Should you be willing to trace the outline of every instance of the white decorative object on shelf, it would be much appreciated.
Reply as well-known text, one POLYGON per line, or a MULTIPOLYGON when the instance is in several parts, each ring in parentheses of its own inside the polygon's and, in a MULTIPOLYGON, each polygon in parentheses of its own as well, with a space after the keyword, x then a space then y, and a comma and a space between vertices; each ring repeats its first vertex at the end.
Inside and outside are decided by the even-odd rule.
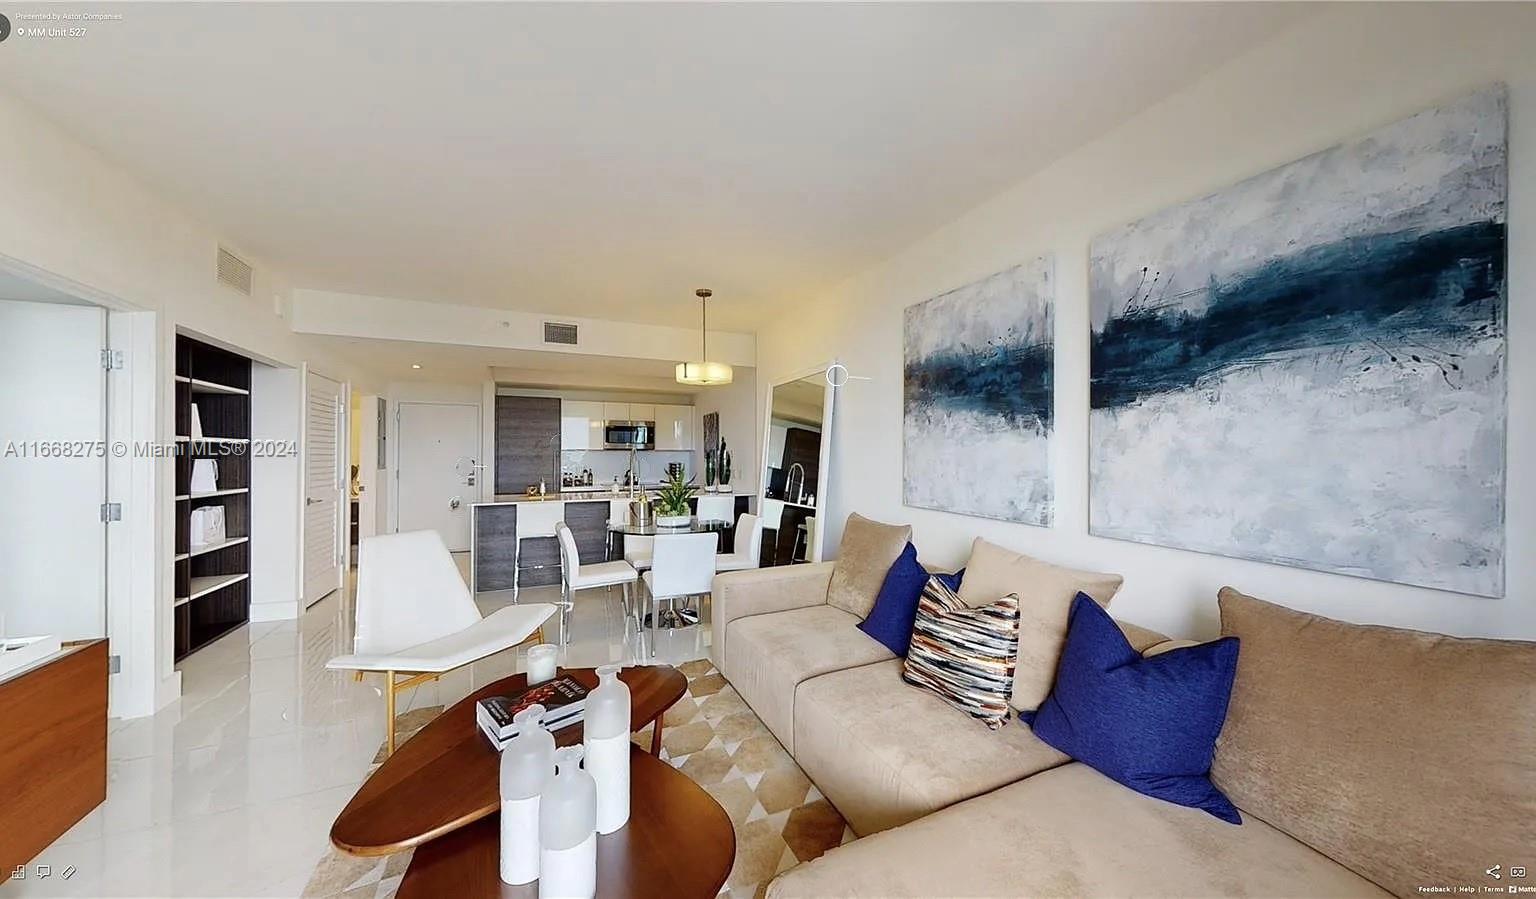
POLYGON ((38 636, 7 638, 3 636, 3 629, 0 629, 0 674, 35 663, 61 651, 61 640, 56 636, 38 636))
POLYGON ((226 538, 225 510, 222 506, 212 505, 193 509, 190 514, 190 528, 189 541, 191 549, 197 549, 207 545, 224 542, 226 538))
POLYGON ((555 775, 547 781, 540 799, 540 841, 541 845, 539 891, 540 899, 586 899, 595 895, 596 879, 596 785, 591 775, 581 768, 583 746, 568 746, 557 749, 554 755, 555 775))
POLYGON ((203 432, 200 416, 199 408, 195 402, 190 404, 190 421, 191 419, 190 435, 193 440, 201 439, 205 436, 203 432))
POLYGON ((501 820, 500 875, 504 882, 515 885, 526 884, 538 879, 540 868, 540 797, 546 782, 553 775, 555 744, 552 734, 542 726, 544 706, 536 704, 516 713, 513 719, 519 730, 502 754, 500 764, 501 820))
POLYGON ((218 466, 217 461, 210 459, 194 459, 192 464, 190 488, 190 493, 209 493, 217 491, 218 466))
POLYGON ((584 726, 585 769, 593 777, 597 790, 596 830, 600 834, 613 833, 626 825, 630 814, 630 692, 628 686, 617 677, 622 667, 616 663, 597 667, 599 683, 587 698, 584 726))

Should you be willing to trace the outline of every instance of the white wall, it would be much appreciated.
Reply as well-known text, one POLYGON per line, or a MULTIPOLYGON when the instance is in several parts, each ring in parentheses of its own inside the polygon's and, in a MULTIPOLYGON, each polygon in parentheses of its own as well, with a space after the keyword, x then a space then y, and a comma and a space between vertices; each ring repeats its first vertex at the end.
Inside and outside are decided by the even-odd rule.
MULTIPOLYGON (((283 316, 292 301, 289 281, 257 257, 241 254, 256 267, 252 297, 238 295, 215 283, 216 250, 222 236, 122 170, 111 160, 62 131, 41 111, 0 93, 0 172, 5 173, 4 201, 0 203, 0 263, 8 268, 59 279, 110 300, 109 306, 155 312, 158 398, 154 439, 168 442, 173 436, 174 337, 178 328, 190 329, 239 350, 282 365, 296 366, 306 360, 326 361, 311 339, 293 333, 283 316)), ((169 458, 155 468, 155 586, 136 594, 165 607, 139 610, 163 635, 170 624, 173 501, 167 485, 173 475, 169 458)), ((153 665, 124 659, 124 671, 143 672, 143 682, 114 692, 114 715, 143 715, 178 696, 168 638, 155 643, 153 665)), ((345 365, 327 362, 325 369, 339 377, 352 376, 345 365)), ((125 519, 133 518, 136 510, 125 506, 125 519)))
MULTIPOLYGON (((301 525, 302 476, 299 456, 266 452, 251 458, 251 601, 250 616, 253 621, 293 619, 301 612, 302 573, 298 541, 301 525)), ((251 432, 254 442, 274 441, 298 447, 303 429, 303 408, 286 399, 299 393, 301 371, 258 364, 252 366, 251 432)))
POLYGON ((1334 7, 1288 31, 1018 184, 871 270, 823 293, 795 298, 759 338, 760 367, 766 380, 836 356, 869 381, 851 381, 838 397, 828 547, 836 547, 844 517, 852 510, 881 519, 911 522, 923 561, 943 566, 962 563, 974 535, 1064 563, 1124 573, 1127 581, 1113 608, 1118 616, 1177 634, 1206 637, 1218 629, 1215 590, 1225 583, 1285 604, 1348 620, 1421 628, 1457 634, 1536 638, 1536 472, 1526 461, 1536 456, 1536 182, 1536 5, 1389 4, 1334 7), (1087 249, 1093 235, 1175 203, 1191 199, 1501 79, 1510 85, 1509 424, 1507 503, 1507 597, 1491 600, 1090 537, 1087 533, 1088 344, 1087 249), (1055 254, 1058 277, 1055 469, 1058 523, 1051 530, 902 507, 901 501, 902 311, 907 306, 1045 252, 1055 254))
POLYGON ((732 385, 703 388, 695 395, 696 425, 700 448, 695 470, 704 472, 703 452, 713 447, 703 447, 703 415, 712 412, 719 412, 721 436, 726 440, 733 461, 732 486, 737 494, 755 494, 759 486, 762 459, 760 445, 762 439, 761 424, 757 414, 760 386, 757 367, 735 367, 732 385))

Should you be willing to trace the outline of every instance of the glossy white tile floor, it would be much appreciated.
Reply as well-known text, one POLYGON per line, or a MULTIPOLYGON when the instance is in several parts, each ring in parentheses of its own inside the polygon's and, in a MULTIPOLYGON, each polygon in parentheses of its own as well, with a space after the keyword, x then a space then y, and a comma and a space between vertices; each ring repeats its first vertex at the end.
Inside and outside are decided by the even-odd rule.
MULTIPOLYGON (((0 882, 0 897, 41 896, 298 896, 327 848, 330 825, 362 780, 384 737, 382 690, 375 678, 356 684, 349 674, 327 671, 323 664, 351 644, 352 597, 332 594, 295 621, 248 624, 183 662, 183 697, 153 717, 109 722, 109 780, 107 801, 36 858, 54 873, 41 881, 30 866, 27 879, 0 882), (75 873, 66 881, 60 874, 70 865, 75 873)), ((616 592, 586 591, 578 594, 564 664, 645 663, 632 626, 626 631, 616 592)), ((399 711, 454 702, 474 688, 519 669, 522 661, 509 651, 409 692, 399 711)), ((708 625, 661 633, 656 661, 681 662, 708 654, 708 625)), ((511 600, 508 592, 476 597, 487 612, 511 600)), ((523 601, 548 600, 557 588, 523 590, 523 601)))

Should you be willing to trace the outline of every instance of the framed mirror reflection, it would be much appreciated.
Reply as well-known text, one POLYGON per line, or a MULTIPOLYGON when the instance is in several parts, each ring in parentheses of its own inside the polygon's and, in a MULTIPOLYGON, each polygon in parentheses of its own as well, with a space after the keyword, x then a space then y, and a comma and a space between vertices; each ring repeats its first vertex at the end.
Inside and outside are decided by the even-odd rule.
POLYGON ((829 469, 830 445, 836 389, 827 377, 828 365, 822 365, 775 382, 768 389, 759 504, 763 530, 760 564, 764 567, 822 561, 823 543, 819 521, 824 521, 829 469))

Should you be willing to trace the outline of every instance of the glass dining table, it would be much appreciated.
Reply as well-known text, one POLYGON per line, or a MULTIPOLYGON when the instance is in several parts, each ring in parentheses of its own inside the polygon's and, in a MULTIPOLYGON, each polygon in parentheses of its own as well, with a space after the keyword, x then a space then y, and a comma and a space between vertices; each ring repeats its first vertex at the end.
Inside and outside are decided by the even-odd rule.
POLYGON ((659 526, 653 523, 646 525, 612 522, 609 526, 609 530, 629 536, 662 536, 672 534, 679 534, 712 532, 717 533, 727 530, 732 523, 725 520, 703 519, 692 517, 687 525, 659 526))

